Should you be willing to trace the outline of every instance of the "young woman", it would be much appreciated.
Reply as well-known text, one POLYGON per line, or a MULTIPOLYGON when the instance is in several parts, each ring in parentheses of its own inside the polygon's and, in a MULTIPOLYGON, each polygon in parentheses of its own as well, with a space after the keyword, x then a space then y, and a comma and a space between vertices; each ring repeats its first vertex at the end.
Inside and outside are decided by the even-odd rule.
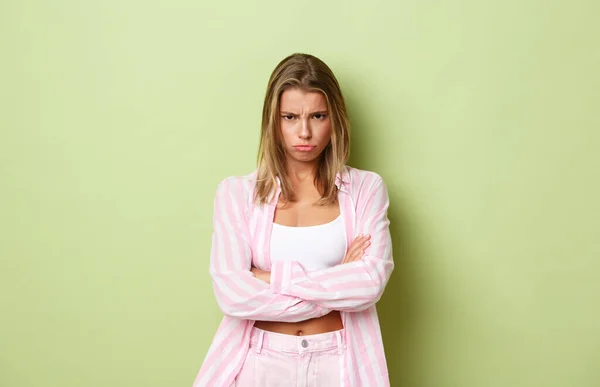
POLYGON ((210 270, 217 302, 225 315, 196 379, 193 387, 270 386, 369 387, 390 386, 375 303, 380 299, 394 266, 387 214, 389 202, 386 186, 378 174, 346 166, 349 149, 349 123, 344 100, 337 80, 327 65, 313 55, 293 54, 279 63, 270 78, 264 103, 258 169, 248 176, 227 178, 219 184, 215 199, 210 270))

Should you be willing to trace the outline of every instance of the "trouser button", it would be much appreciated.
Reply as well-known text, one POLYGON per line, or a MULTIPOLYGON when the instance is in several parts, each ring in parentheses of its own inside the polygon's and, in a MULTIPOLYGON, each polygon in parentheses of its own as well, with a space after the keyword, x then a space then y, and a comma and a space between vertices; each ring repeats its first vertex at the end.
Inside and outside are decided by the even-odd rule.
POLYGON ((302 340, 301 344, 303 348, 305 348, 309 345, 308 344, 307 340, 302 340))

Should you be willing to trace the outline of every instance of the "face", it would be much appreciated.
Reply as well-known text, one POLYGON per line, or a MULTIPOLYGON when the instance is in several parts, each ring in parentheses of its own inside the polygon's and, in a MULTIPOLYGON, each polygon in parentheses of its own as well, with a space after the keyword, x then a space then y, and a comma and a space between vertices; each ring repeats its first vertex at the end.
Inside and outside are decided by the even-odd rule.
POLYGON ((321 92, 304 91, 299 89, 288 89, 281 94, 280 101, 280 124, 284 148, 288 159, 300 162, 314 162, 330 142, 331 136, 331 122, 326 99, 321 92))

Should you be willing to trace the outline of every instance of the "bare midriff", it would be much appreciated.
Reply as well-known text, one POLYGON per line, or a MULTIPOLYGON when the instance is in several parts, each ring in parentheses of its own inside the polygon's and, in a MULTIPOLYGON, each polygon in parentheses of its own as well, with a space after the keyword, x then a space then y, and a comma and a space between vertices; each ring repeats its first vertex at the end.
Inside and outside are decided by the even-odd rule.
MULTIPOLYGON (((340 214, 339 203, 335 202, 327 205, 314 206, 314 205, 321 197, 314 187, 311 179, 307 179, 308 185, 308 190, 300 185, 295 185, 295 189, 298 200, 292 203, 285 203, 282 201, 278 204, 274 216, 274 222, 290 227, 297 227, 312 226, 330 222, 337 218, 340 214)), ((288 322, 266 321, 255 321, 254 327, 267 331, 291 335, 311 335, 331 332, 343 329, 342 319, 339 311, 333 311, 321 317, 292 323, 288 322)))
POLYGON ((335 331, 343 329, 343 325, 339 311, 333 311, 328 314, 321 317, 293 323, 287 322, 263 321, 256 321, 254 326, 262 330, 284 334, 301 336, 304 335, 311 335, 335 331))

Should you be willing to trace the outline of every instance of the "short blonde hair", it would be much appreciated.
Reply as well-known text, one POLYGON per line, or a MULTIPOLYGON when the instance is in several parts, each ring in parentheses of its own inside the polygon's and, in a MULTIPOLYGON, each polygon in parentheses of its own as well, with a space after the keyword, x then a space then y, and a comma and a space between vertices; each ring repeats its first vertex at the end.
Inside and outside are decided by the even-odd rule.
POLYGON ((269 80, 263 106, 261 135, 258 156, 258 166, 255 199, 261 203, 267 203, 277 187, 277 177, 280 181, 281 193, 284 200, 291 202, 296 200, 290 181, 286 174, 285 163, 285 152, 282 141, 279 113, 281 93, 289 89, 322 92, 327 102, 331 123, 331 140, 319 157, 318 165, 315 177, 315 183, 321 194, 320 204, 334 203, 337 199, 337 188, 335 181, 337 173, 341 172, 348 159, 350 143, 350 126, 345 103, 339 84, 330 68, 323 61, 309 54, 295 53, 285 58, 276 66, 269 80))

